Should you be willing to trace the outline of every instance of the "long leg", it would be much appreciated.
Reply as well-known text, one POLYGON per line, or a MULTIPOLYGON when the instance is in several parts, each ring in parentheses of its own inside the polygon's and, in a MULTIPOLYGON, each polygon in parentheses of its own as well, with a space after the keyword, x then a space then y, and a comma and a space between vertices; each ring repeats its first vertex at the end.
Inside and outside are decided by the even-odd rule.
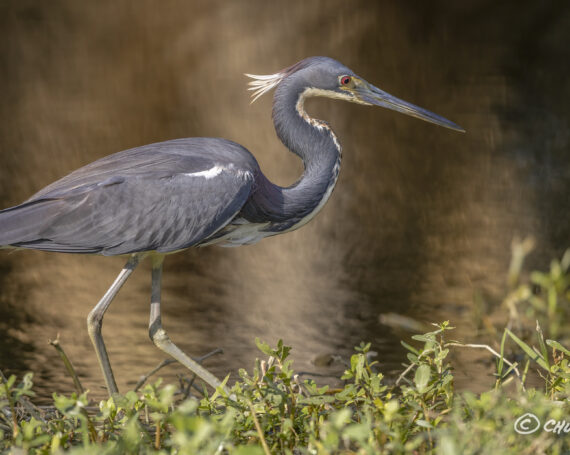
POLYGON ((222 384, 216 377, 187 355, 172 342, 166 332, 162 327, 161 318, 161 288, 162 268, 164 256, 154 256, 152 267, 152 279, 151 306, 149 326, 149 335, 154 344, 160 349, 171 356, 195 374, 201 379, 215 389, 222 384))
POLYGON ((104 375, 107 388, 110 395, 118 392, 118 390, 111 367, 101 332, 104 313, 107 309, 118 292, 127 279, 134 270, 140 261, 142 256, 134 253, 130 258, 113 283, 98 303, 89 314, 87 319, 88 331, 93 344, 95 348, 99 363, 104 375))

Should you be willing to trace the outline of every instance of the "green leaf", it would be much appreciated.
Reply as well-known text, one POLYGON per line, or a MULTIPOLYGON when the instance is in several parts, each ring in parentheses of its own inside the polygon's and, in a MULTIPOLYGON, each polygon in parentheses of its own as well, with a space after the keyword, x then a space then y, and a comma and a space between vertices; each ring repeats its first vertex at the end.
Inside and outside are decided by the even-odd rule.
POLYGON ((265 354, 269 356, 273 356, 274 352, 268 344, 262 341, 257 337, 256 336, 255 341, 256 345, 259 350, 265 354))
POLYGON ((425 364, 421 364, 417 369, 415 373, 414 382, 419 392, 422 393, 425 391, 430 379, 431 375, 431 370, 429 366, 425 364))
POLYGON ((547 339, 546 342, 547 345, 555 349, 564 353, 565 355, 570 356, 570 351, 561 344, 558 342, 554 340, 547 339))
POLYGON ((427 428, 431 429, 435 427, 425 420, 420 419, 415 422, 418 426, 425 428, 427 428))
POLYGON ((412 346, 407 343, 403 341, 400 341, 401 345, 411 352, 416 355, 419 355, 419 351, 412 346))
POLYGON ((536 330, 540 348, 541 350, 542 356, 545 362, 548 367, 548 370, 550 370, 550 364, 548 358, 548 353, 544 340, 543 332, 537 320, 536 330))
POLYGON ((336 398, 334 396, 326 395, 319 395, 315 396, 299 398, 297 403, 312 405, 318 405, 316 406, 326 403, 331 403, 335 402, 336 398))
POLYGON ((351 440, 355 440, 361 442, 363 442, 367 440, 370 434, 370 428, 368 424, 362 423, 358 424, 356 423, 347 426, 343 432, 343 436, 350 438, 351 440))
POLYGON ((425 334, 423 335, 413 335, 411 338, 418 341, 427 342, 434 342, 435 340, 435 336, 432 334, 425 334))
POLYGON ((418 362, 418 356, 415 355, 411 353, 407 353, 406 358, 413 364, 417 364, 418 362))
POLYGON ((513 333, 507 328, 505 330, 510 337, 514 340, 530 359, 534 360, 537 364, 547 371, 549 371, 549 368, 545 361, 540 354, 536 353, 530 346, 520 339, 513 333))
POLYGON ((506 334, 506 330, 503 334, 500 347, 500 355, 499 362, 497 368, 497 372, 500 378, 502 378, 502 374, 504 362, 504 348, 507 332, 506 334))

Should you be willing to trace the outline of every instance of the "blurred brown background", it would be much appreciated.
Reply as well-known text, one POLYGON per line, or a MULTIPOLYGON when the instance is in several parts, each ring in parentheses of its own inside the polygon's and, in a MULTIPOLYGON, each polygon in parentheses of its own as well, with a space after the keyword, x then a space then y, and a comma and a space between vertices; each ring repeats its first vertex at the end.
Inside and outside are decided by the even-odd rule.
MULTIPOLYGON (((386 372, 397 370, 403 357, 397 334, 379 322, 379 313, 396 312, 426 321, 449 319, 459 328, 454 337, 468 341, 473 329, 471 305, 475 291, 492 297, 503 291, 513 236, 534 235, 538 245, 528 267, 544 267, 569 246, 570 8, 567 2, 421 1, 192 1, 0 1, 0 120, 0 207, 15 205, 49 183, 80 166, 108 154, 147 143, 187 136, 220 136, 242 143, 255 154, 267 176, 280 185, 292 184, 302 172, 301 163, 276 140, 270 117, 271 97, 267 95, 251 106, 244 73, 269 74, 312 54, 334 57, 380 88, 451 119, 468 129, 463 135, 388 111, 322 99, 310 101, 308 111, 332 124, 344 147, 343 169, 336 191, 323 212, 304 229, 245 248, 192 250, 166 259, 164 287, 164 324, 174 341, 196 356, 221 346, 226 352, 206 364, 219 376, 253 365, 256 336, 272 343, 279 338, 293 346, 296 369, 327 372, 312 364, 316 356, 330 354, 348 355, 360 340, 371 341, 386 372)), ((103 397, 102 378, 87 334, 85 318, 123 265, 123 259, 28 252, 0 252, 0 368, 6 373, 34 371, 40 394, 70 391, 72 386, 48 340, 60 332, 63 344, 88 388, 103 397)), ((150 273, 146 263, 131 278, 105 317, 104 333, 120 388, 124 389, 163 358, 147 338, 150 273)))

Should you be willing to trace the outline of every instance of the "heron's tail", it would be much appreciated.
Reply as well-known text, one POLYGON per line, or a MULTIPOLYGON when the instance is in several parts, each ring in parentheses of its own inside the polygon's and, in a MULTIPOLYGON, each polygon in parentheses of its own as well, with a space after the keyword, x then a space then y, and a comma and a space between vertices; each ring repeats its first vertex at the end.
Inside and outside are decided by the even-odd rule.
POLYGON ((65 227, 65 221, 62 225, 61 215, 65 210, 65 201, 57 198, 42 198, 28 201, 20 205, 5 209, 0 211, 0 248, 22 248, 71 253, 98 253, 102 249, 97 247, 62 244, 52 239, 56 236, 54 226, 61 228, 65 227))
POLYGON ((56 199, 39 199, 23 203, 23 204, 2 210, 0 210, 0 247, 18 246, 25 247, 29 244, 41 241, 46 230, 49 226, 57 212, 57 207, 60 201, 56 199))
POLYGON ((46 210, 46 205, 52 205, 53 200, 39 200, 24 203, 20 205, 5 209, 0 211, 0 246, 9 246, 38 239, 43 227, 49 222, 49 217, 46 217, 48 210, 46 210))

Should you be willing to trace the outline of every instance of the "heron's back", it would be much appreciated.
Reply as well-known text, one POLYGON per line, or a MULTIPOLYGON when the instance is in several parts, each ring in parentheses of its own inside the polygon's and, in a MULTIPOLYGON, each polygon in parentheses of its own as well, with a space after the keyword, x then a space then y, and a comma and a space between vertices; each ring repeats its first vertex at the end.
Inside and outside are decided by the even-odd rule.
POLYGON ((21 205, 0 211, 0 245, 63 252, 117 254, 154 250, 164 252, 173 251, 191 246, 210 236, 227 224, 239 211, 249 196, 259 166, 249 151, 234 142, 215 138, 187 138, 168 141, 131 149, 102 158, 71 173, 41 190, 21 205))

